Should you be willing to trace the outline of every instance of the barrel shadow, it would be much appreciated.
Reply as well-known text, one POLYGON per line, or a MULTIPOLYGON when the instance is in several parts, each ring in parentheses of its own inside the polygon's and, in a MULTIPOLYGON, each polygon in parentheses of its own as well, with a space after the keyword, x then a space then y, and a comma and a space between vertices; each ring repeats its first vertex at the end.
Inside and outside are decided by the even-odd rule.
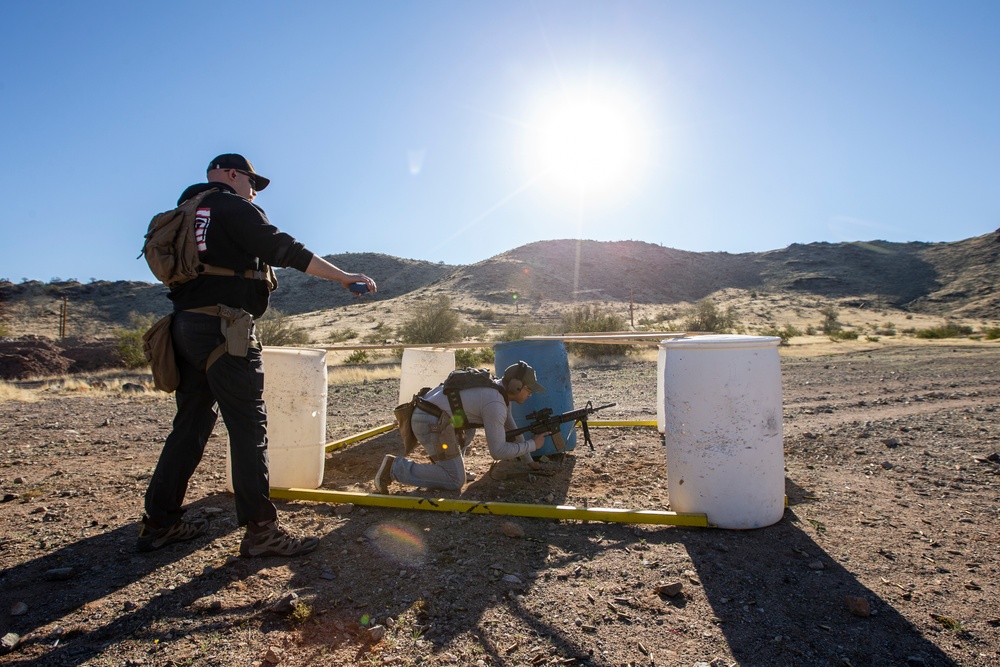
POLYGON ((805 524, 792 508, 787 510, 783 519, 771 527, 746 531, 711 531, 684 541, 697 573, 695 584, 703 588, 734 657, 743 665, 833 664, 856 665, 952 665, 956 664, 895 608, 894 603, 867 587, 808 534, 805 524), (765 561, 755 560, 755 555, 770 552, 774 554, 765 561))

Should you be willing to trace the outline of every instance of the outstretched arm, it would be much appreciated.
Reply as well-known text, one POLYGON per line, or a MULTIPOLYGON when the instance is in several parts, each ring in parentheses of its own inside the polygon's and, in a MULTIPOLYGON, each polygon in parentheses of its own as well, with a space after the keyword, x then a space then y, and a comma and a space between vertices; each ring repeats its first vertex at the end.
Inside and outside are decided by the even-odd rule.
POLYGON ((377 287, 374 281, 363 273, 348 273, 319 256, 314 254, 305 272, 309 275, 315 276, 324 279, 338 282, 346 289, 351 283, 358 282, 364 282, 368 287, 368 292, 373 292, 377 291, 377 287))

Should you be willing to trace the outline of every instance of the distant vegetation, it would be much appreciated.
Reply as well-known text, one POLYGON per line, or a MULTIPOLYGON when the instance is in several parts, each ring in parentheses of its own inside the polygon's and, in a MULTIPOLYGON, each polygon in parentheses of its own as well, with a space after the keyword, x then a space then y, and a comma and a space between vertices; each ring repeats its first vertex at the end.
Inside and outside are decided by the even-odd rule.
MULTIPOLYGON (((609 310, 595 306, 584 305, 563 313, 560 326, 563 333, 595 333, 625 331, 628 327, 627 322, 620 316, 609 310)), ((620 356, 629 354, 632 350, 632 346, 623 345, 574 343, 566 344, 567 351, 585 357, 620 356)))
POLYGON ((839 311, 834 305, 828 305, 820 308, 820 313, 823 317, 821 328, 822 332, 827 335, 836 334, 840 332, 842 328, 842 324, 839 320, 839 311))
POLYGON ((937 327, 935 327, 915 330, 915 337, 923 339, 931 339, 952 338, 971 335, 973 331, 972 327, 961 325, 952 321, 948 321, 937 327))
POLYGON ((256 320, 256 336, 262 345, 271 346, 303 346, 310 344, 310 336, 308 331, 303 327, 294 324, 284 312, 275 308, 269 308, 262 317, 256 320))
POLYGON ((699 301, 690 312, 685 321, 684 328, 688 331, 726 333, 732 331, 737 323, 735 308, 731 306, 722 311, 713 300, 706 298, 699 301))
POLYGON ((131 369, 146 367, 147 363, 144 355, 142 337, 157 318, 151 314, 140 314, 133 312, 129 314, 130 325, 128 328, 113 329, 113 335, 116 340, 116 352, 124 367, 131 369))
POLYGON ((790 339, 797 336, 802 336, 802 331, 787 323, 783 328, 780 329, 776 327, 767 328, 759 332, 759 335, 766 336, 777 337, 781 339, 781 345, 787 345, 790 339))
POLYGON ((402 343, 409 344, 432 344, 457 342, 460 338, 459 329, 460 319, 457 313, 452 309, 451 301, 447 296, 441 295, 434 302, 423 309, 416 315, 402 323, 399 328, 399 338, 402 343))

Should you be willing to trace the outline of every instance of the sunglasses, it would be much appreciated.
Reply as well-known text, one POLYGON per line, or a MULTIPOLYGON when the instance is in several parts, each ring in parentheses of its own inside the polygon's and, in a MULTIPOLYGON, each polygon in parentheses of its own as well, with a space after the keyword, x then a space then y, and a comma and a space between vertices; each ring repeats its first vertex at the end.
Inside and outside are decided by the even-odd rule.
POLYGON ((244 175, 247 177, 249 184, 254 191, 257 191, 256 185, 256 181, 253 175, 250 173, 242 170, 236 169, 235 171, 244 175))

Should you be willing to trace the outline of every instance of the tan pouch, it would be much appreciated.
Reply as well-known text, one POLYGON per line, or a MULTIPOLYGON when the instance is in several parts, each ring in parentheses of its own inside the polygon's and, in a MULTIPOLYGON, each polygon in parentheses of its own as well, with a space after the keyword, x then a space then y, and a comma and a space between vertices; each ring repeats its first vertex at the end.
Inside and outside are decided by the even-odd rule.
POLYGON ((151 368, 154 385, 157 389, 170 393, 176 390, 179 385, 180 377, 172 341, 171 329, 173 313, 156 321, 143 336, 143 353, 151 368))
POLYGON ((427 393, 431 389, 428 387, 424 387, 408 402, 400 404, 394 409, 393 414, 403 442, 405 455, 411 454, 420 444, 413 431, 411 423, 411 418, 416 407, 418 399, 427 393))
POLYGON ((410 420, 415 409, 415 401, 410 401, 399 405, 394 410, 394 416, 403 442, 405 455, 408 455, 420 445, 413 431, 410 420))

